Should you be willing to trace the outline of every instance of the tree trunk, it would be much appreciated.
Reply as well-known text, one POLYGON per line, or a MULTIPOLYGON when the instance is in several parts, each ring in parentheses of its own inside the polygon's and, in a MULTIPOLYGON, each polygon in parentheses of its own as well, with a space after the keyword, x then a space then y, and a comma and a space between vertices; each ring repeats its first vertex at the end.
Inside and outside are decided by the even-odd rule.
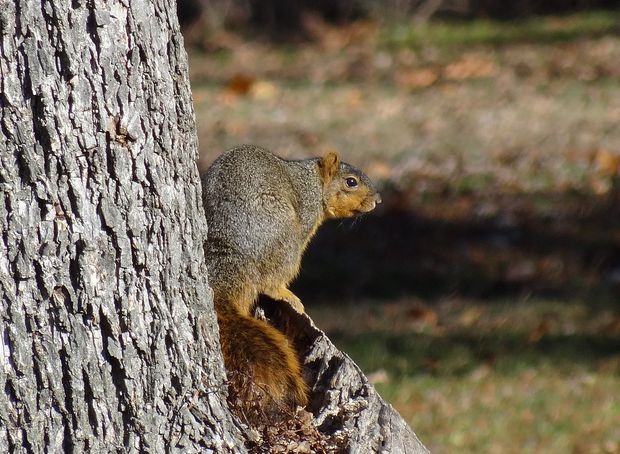
POLYGON ((323 332, 316 328, 309 317, 298 313, 286 304, 275 302, 268 298, 263 298, 258 312, 259 316, 267 314, 268 319, 292 339, 302 357, 305 378, 310 386, 309 402, 306 409, 313 414, 315 425, 321 434, 329 438, 331 443, 341 447, 338 452, 353 453, 429 454, 428 451, 398 413, 382 399, 352 359, 337 349, 323 332))
POLYGON ((225 380, 203 254, 206 226, 196 165, 197 143, 186 61, 173 0, 50 1, 11 0, 0 4, 1 117, 0 122, 0 227, 0 387, 0 452, 35 452, 184 451, 240 452, 240 436, 225 404, 225 380))
MULTIPOLYGON (((0 387, 0 452, 245 452, 243 428, 231 415, 226 402, 226 383, 203 250, 207 232, 196 163, 197 143, 186 61, 173 0, 92 0, 4 0, 0 7, 0 227, 0 387)), ((350 359, 336 350, 305 316, 291 315, 289 327, 306 363, 312 393, 310 408, 320 430, 329 435, 341 433, 346 452, 426 452, 403 421, 377 394, 350 359)))

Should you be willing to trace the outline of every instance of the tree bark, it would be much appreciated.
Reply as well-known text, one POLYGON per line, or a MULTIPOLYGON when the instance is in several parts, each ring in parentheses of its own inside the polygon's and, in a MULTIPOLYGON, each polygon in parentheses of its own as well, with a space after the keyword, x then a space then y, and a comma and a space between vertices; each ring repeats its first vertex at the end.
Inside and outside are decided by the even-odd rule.
POLYGON ((353 453, 427 454, 429 452, 393 407, 382 399, 352 359, 336 348, 325 334, 315 326, 307 315, 298 313, 286 304, 262 297, 258 316, 264 315, 293 340, 302 358, 305 378, 310 387, 309 402, 306 409, 313 414, 315 424, 320 433, 329 437, 341 447, 338 452, 353 453))
POLYGON ((197 141, 184 51, 173 0, 50 1, 4 0, 0 7, 0 106, 0 227, 0 388, 0 452, 37 452, 180 451, 241 452, 240 434, 225 404, 225 380, 203 254, 206 226, 196 165, 197 141))
MULTIPOLYGON (((197 141, 185 53, 177 21, 174 0, 12 0, 0 5, 0 306, 0 452, 245 452, 243 428, 231 414, 226 403, 226 382, 203 252, 207 231, 196 164, 197 141)), ((320 429, 327 434, 342 432, 348 452, 426 452, 400 417, 382 401, 352 361, 333 347, 305 316, 293 315, 289 325, 304 357, 313 391, 310 408, 320 429)))

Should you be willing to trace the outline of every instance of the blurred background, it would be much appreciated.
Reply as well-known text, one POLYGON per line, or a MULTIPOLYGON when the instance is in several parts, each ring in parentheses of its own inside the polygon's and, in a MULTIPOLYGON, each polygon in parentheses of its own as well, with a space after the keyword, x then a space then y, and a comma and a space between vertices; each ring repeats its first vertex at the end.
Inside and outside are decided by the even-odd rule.
POLYGON ((305 256, 302 273, 294 288, 317 324, 363 368, 385 398, 392 402, 434 453, 620 453, 620 446, 620 1, 605 0, 288 0, 178 0, 187 45, 200 140, 202 169, 226 149, 241 143, 259 144, 285 157, 304 158, 335 150, 347 161, 365 170, 380 186, 384 202, 374 213, 354 221, 334 222, 322 228, 305 256))

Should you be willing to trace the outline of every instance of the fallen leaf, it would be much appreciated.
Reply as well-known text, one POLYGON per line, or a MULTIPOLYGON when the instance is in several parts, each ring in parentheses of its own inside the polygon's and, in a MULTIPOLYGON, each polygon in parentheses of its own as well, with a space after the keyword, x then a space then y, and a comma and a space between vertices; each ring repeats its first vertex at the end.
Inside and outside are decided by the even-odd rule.
POLYGON ((486 57, 478 55, 467 55, 458 61, 448 65, 444 68, 443 75, 446 79, 454 80, 458 80, 484 78, 495 76, 498 71, 498 69, 495 64, 486 57))
POLYGON ((459 320, 460 324, 466 327, 472 327, 475 323, 479 321, 483 314, 483 310, 479 307, 469 307, 463 311, 460 315, 459 320))
POLYGON ((593 192, 597 195, 601 196, 607 194, 612 188, 612 180, 608 176, 594 175, 590 179, 590 186, 593 192))
POLYGON ((395 79, 398 84, 405 88, 425 88, 435 83, 438 79, 439 75, 436 71, 429 69, 403 69, 395 73, 395 79))
POLYGON ((595 160, 596 169, 600 174, 608 176, 614 176, 618 174, 620 169, 620 154, 609 150, 604 149, 600 149, 596 151, 594 162, 595 160))
POLYGON ((529 333, 528 338, 528 342, 533 344, 537 343, 545 336, 549 333, 551 329, 551 325, 548 320, 544 319, 529 333))
POLYGON ((243 74, 238 73, 228 80, 226 86, 226 90, 237 95, 247 95, 255 82, 255 80, 253 77, 243 74))
POLYGON ((437 326, 438 318, 437 313, 433 310, 422 304, 418 303, 412 307, 407 310, 406 315, 408 318, 416 322, 421 322, 425 325, 433 327, 437 326))
POLYGON ((279 91, 277 87, 274 83, 268 81, 262 80, 258 80, 251 84, 248 90, 250 95, 255 99, 260 100, 269 100, 274 99, 278 95, 279 91))
POLYGON ((620 334, 620 317, 616 317, 606 326, 605 331, 606 331, 611 335, 616 335, 620 334))

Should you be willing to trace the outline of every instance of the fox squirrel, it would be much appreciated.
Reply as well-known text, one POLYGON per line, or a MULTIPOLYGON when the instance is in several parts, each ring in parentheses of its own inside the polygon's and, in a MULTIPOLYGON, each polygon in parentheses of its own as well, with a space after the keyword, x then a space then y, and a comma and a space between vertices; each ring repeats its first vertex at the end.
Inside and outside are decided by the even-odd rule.
POLYGON ((287 302, 299 312, 305 311, 301 302, 287 287, 299 272, 302 254, 321 223, 330 218, 344 218, 371 211, 382 200, 366 174, 341 161, 336 153, 330 152, 323 157, 303 160, 284 160, 257 146, 244 145, 231 149, 220 156, 202 176, 203 198, 208 227, 208 239, 205 246, 207 264, 220 331, 221 343, 226 369, 244 374, 262 390, 262 397, 280 405, 305 405, 307 401, 307 387, 302 377, 300 364, 296 353, 285 335, 267 322, 254 318, 251 312, 259 294, 287 302))

